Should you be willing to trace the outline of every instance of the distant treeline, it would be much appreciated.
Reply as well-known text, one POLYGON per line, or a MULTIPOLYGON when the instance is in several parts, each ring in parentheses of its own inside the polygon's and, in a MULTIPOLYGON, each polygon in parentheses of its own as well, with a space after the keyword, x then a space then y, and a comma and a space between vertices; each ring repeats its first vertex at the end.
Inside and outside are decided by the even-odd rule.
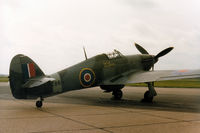
POLYGON ((4 74, 0 74, 0 77, 8 77, 8 75, 4 74))

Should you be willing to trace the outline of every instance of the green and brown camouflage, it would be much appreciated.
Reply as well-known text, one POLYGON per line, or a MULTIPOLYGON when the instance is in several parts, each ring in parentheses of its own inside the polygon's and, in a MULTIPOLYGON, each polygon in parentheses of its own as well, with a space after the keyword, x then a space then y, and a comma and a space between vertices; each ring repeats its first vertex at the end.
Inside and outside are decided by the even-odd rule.
MULTIPOLYGON (((143 48, 136 43, 136 48, 143 54, 125 56, 115 49, 113 53, 107 54, 101 54, 88 59, 85 53, 86 60, 83 61, 75 65, 53 74, 49 75, 45 75, 35 62, 27 56, 20 54, 16 55, 12 60, 10 65, 9 78, 11 91, 13 95, 16 99, 36 99, 40 96, 42 104, 43 98, 55 95, 69 91, 78 90, 98 86, 106 92, 113 92, 114 97, 117 99, 121 99, 122 95, 121 89, 127 84, 132 83, 139 83, 144 82, 148 84, 149 91, 145 92, 144 98, 148 101, 152 101, 153 97, 157 94, 154 88, 154 81, 168 80, 186 78, 193 78, 200 77, 200 70, 170 70, 154 71, 153 67, 160 57, 170 52, 174 48, 170 47, 162 51, 156 55, 151 55, 143 48)), ((37 107, 41 107, 41 104, 36 103, 37 107)))
POLYGON ((109 57, 105 54, 98 55, 84 61, 73 66, 48 76, 49 75, 45 75, 35 62, 25 55, 19 54, 14 57, 11 62, 10 67, 10 75, 9 77, 11 89, 13 96, 18 99, 28 99, 41 97, 46 97, 58 94, 69 91, 82 89, 101 85, 103 86, 102 82, 112 77, 118 76, 122 73, 133 70, 138 71, 144 70, 151 67, 151 63, 148 64, 148 62, 143 63, 143 60, 153 57, 150 55, 142 55, 124 56, 120 54, 115 57, 109 57), (28 80, 39 79, 43 77, 51 78, 55 79, 39 86, 30 88, 31 87, 25 88, 23 87, 28 80), (23 64, 29 64, 33 62, 36 72, 36 76, 27 80, 24 76, 24 73, 22 67, 23 64), (83 77, 81 77, 81 73, 84 69, 89 71, 94 75, 92 80, 90 84, 84 83, 83 77))

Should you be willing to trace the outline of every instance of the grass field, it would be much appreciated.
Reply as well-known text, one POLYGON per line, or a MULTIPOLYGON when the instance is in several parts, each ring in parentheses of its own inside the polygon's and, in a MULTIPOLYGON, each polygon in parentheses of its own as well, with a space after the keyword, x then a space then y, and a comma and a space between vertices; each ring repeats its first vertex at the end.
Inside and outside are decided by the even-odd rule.
MULTIPOLYGON (((163 81, 155 82, 155 87, 159 87, 174 88, 200 88, 200 79, 181 79, 179 80, 175 80, 163 81)), ((144 86, 148 86, 144 83, 139 83, 135 84, 129 84, 129 86, 139 86, 137 87, 144 86)))
MULTIPOLYGON (((164 81, 155 82, 155 87, 159 87, 174 88, 200 88, 200 79, 182 79, 178 80, 164 81)), ((138 83, 136 84, 128 84, 128 86, 137 86, 135 87, 148 86, 144 83, 138 83)), ((6 77, 0 77, 0 82, 8 82, 8 78, 6 77)))
POLYGON ((8 82, 9 79, 6 77, 0 77, 0 82, 8 82))

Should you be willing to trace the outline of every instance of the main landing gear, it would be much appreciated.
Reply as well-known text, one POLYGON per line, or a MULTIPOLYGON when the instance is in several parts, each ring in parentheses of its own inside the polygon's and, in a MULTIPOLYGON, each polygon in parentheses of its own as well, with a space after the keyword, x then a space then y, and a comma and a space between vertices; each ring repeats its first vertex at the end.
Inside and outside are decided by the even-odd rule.
POLYGON ((100 85, 100 87, 102 90, 106 90, 104 92, 108 93, 112 92, 112 94, 115 100, 120 100, 122 98, 123 94, 122 90, 121 89, 125 86, 123 85, 100 85))
POLYGON ((122 90, 120 89, 115 89, 117 90, 113 90, 112 96, 113 95, 115 100, 120 100, 122 98, 123 94, 122 90))
POLYGON ((36 106, 37 108, 41 108, 43 104, 43 100, 45 100, 41 97, 40 96, 40 100, 36 101, 36 106))
POLYGON ((144 93, 144 99, 142 99, 142 102, 152 102, 154 97, 154 96, 158 95, 157 94, 154 88, 154 82, 149 82, 147 83, 148 87, 149 90, 144 93))

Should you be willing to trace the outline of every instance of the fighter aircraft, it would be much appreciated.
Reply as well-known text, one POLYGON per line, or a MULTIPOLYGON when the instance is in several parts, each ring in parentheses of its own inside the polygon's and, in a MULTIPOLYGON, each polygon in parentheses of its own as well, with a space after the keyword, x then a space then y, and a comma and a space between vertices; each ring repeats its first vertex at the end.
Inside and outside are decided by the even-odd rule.
POLYGON ((40 99, 36 103, 36 107, 42 107, 44 98, 70 91, 83 89, 98 86, 106 92, 111 92, 115 99, 120 100, 123 95, 122 88, 126 85, 130 83, 146 83, 148 86, 148 90, 144 93, 144 97, 143 101, 152 102, 153 99, 157 94, 154 88, 154 81, 170 80, 186 78, 195 78, 200 77, 200 70, 160 70, 158 71, 154 70, 154 65, 158 60, 161 57, 165 55, 171 51, 174 48, 172 47, 167 48, 156 55, 152 55, 147 52, 141 45, 135 44, 136 47, 140 52, 142 54, 125 56, 115 49, 113 53, 107 54, 100 54, 88 59, 85 50, 84 51, 86 60, 83 61, 75 65, 60 71, 51 75, 45 75, 43 72, 33 60, 26 56, 21 54, 16 55, 12 60, 10 64, 9 77, 11 91, 13 96, 17 99, 40 99))

